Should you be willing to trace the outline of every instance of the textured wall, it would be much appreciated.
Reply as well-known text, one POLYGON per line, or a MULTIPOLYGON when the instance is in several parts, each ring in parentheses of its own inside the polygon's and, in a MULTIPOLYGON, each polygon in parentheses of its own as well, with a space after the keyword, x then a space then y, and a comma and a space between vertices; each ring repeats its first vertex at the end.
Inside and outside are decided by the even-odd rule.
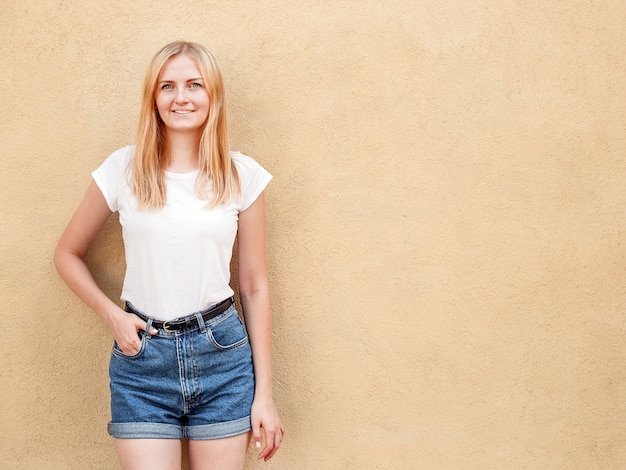
MULTIPOLYGON (((626 466, 625 270, 626 142, 626 5, 621 0, 548 2, 542 0, 388 1, 121 1, 1 0, 0 65, 0 293, 3 305, 0 332, 0 467, 15 469, 110 469, 117 465, 112 443, 105 430, 108 414, 107 362, 112 339, 103 324, 67 290, 50 262, 54 245, 89 182, 89 173, 113 150, 133 141, 142 75, 150 56, 163 44, 179 37, 203 42, 216 54, 224 69, 229 93, 233 147, 254 156, 276 176, 268 190, 268 254, 275 315, 275 395, 288 431, 284 447, 268 466, 250 462, 249 468, 301 469, 622 468, 626 466)), ((98 279, 111 296, 118 297, 124 265, 118 225, 113 217, 88 257, 98 279)))

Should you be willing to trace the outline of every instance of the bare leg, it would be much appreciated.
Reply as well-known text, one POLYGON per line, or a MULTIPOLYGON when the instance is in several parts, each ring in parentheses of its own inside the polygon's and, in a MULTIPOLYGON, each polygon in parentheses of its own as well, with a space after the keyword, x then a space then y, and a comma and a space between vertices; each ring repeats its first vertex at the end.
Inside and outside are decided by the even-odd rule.
POLYGON ((251 437, 251 432, 240 435, 227 438, 211 440, 192 440, 188 441, 190 466, 191 470, 243 470, 246 459, 246 456, 251 437))
POLYGON ((177 439, 116 439, 116 446, 118 453, 120 463, 123 470, 180 470, 182 450, 181 441, 177 439))

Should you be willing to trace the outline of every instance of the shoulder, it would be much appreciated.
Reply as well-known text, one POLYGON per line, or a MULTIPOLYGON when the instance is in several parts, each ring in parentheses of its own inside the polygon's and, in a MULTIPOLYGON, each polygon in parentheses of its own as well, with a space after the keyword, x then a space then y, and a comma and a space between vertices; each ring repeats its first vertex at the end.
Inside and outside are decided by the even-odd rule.
POLYGON ((106 184, 111 187, 115 187, 121 182, 126 180, 125 175, 127 175, 130 170, 129 164, 134 154, 134 146, 127 146, 112 152, 92 173, 92 175, 101 188, 106 184))
POLYGON ((238 169, 248 170, 250 169, 254 170, 255 168, 262 167, 256 160, 249 156, 238 151, 231 151, 230 156, 232 160, 235 164, 238 169))
POLYGON ((117 150, 110 154, 101 164, 97 169, 92 172, 92 176, 106 200, 110 210, 114 212, 119 209, 119 197, 120 193, 127 185, 127 179, 126 177, 130 161, 134 152, 134 146, 128 146, 117 150))
POLYGON ((230 154, 231 159, 234 163, 240 178, 246 179, 247 178, 253 178, 259 175, 270 175, 270 173, 259 163, 253 158, 238 151, 231 151, 230 154))
POLYGON ((242 193, 240 203, 240 209, 243 210, 248 207, 259 195, 265 188, 272 178, 271 174, 253 158, 240 152, 234 152, 230 151, 230 156, 236 167, 240 181, 242 193))
POLYGON ((253 158, 238 151, 231 151, 230 154, 231 159, 234 163, 240 178, 244 179, 257 177, 259 175, 270 175, 270 173, 259 163, 253 158))
POLYGON ((134 153, 134 146, 127 146, 116 150, 109 155, 100 165, 95 172, 98 173, 103 173, 111 175, 116 174, 121 174, 126 171, 134 153))
POLYGON ((116 150, 110 154, 106 159, 125 166, 129 163, 133 156, 135 147, 131 145, 129 145, 116 150))
POLYGON ((259 177, 265 178, 269 177, 271 180, 271 174, 259 163, 253 158, 238 151, 231 151, 230 154, 231 159, 234 163, 238 173, 243 182, 249 179, 255 179, 259 177))

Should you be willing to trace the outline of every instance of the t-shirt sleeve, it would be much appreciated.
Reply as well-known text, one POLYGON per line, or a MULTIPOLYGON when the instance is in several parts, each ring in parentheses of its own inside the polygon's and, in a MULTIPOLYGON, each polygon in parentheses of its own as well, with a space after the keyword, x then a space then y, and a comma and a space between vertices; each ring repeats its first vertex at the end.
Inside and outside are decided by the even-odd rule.
POLYGON ((132 152, 132 147, 126 147, 112 153, 97 169, 92 172, 92 177, 102 193, 110 210, 114 212, 119 210, 118 196, 121 185, 126 175, 126 171, 132 152))
POLYGON ((272 176, 268 171, 252 158, 237 152, 233 157, 238 169, 241 185, 241 193, 239 210, 243 211, 252 205, 254 202, 264 190, 271 180, 272 176))

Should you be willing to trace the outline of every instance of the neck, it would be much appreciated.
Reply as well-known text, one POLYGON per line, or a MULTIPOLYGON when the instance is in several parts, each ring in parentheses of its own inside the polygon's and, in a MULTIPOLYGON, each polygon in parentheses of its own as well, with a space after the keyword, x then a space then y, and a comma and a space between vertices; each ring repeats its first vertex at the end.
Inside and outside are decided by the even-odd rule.
POLYGON ((174 135, 168 134, 165 151, 169 158, 168 164, 165 170, 175 172, 187 172, 196 170, 198 168, 199 150, 199 137, 195 138, 188 135, 175 134, 174 135))

